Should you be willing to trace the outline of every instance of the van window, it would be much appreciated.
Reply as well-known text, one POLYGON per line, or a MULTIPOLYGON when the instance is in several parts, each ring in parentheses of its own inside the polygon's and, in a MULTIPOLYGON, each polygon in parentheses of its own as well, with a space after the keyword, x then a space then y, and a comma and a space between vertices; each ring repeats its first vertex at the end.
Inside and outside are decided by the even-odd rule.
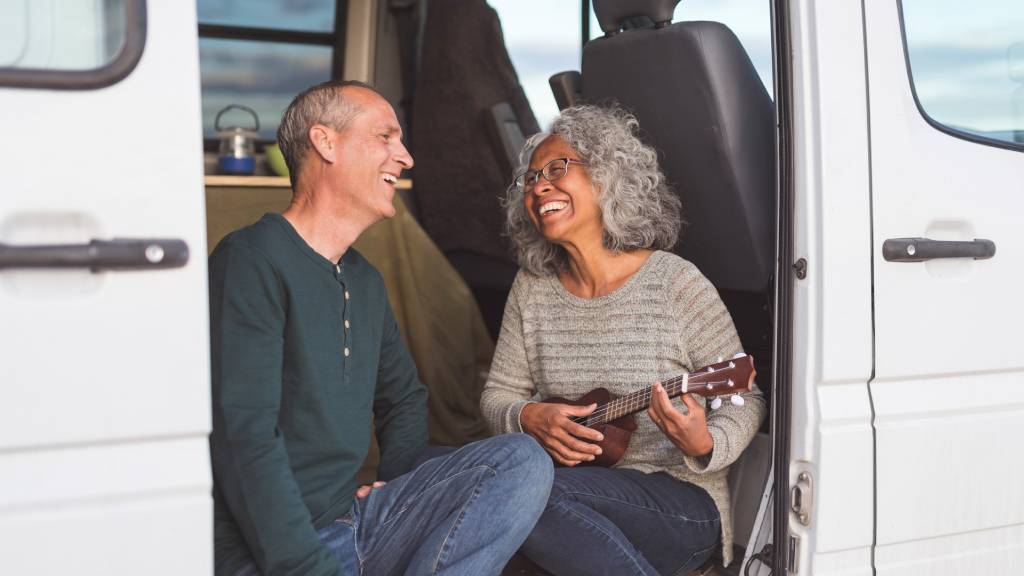
MULTIPOLYGON (((345 0, 245 0, 198 0, 200 68, 202 89, 202 110, 204 137, 211 148, 216 137, 215 120, 218 112, 232 104, 240 104, 255 111, 259 120, 259 139, 274 141, 281 114, 295 94, 310 86, 342 75, 344 31, 345 0)), ((234 110, 223 117, 221 127, 236 126, 252 127, 254 119, 234 110)))
POLYGON ((914 93, 922 114, 936 127, 958 135, 999 145, 1024 145, 1024 4, 1018 0, 901 0, 903 29, 914 93))
POLYGON ((145 39, 145 3, 141 0, 101 0, 90 2, 69 2, 57 0, 8 0, 0 3, 0 85, 48 88, 95 88, 110 85, 128 75, 140 58, 145 39))

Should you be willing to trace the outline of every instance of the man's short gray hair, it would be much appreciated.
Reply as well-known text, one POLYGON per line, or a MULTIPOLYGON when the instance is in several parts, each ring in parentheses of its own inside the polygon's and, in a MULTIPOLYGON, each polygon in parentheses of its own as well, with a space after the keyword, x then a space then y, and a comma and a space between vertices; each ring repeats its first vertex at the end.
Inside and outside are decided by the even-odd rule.
MULTIPOLYGON (((635 117, 617 106, 605 107, 583 105, 564 109, 548 130, 529 138, 520 153, 516 175, 526 172, 531 158, 538 146, 551 135, 561 138, 578 154, 595 188, 603 226, 603 246, 615 252, 652 249, 669 250, 676 244, 682 224, 681 201, 668 185, 659 167, 655 150, 642 142, 637 135, 639 124, 635 117)), ((504 204, 506 215, 506 229, 520 266, 534 275, 558 274, 568 264, 568 255, 563 248, 546 240, 535 227, 524 205, 524 187, 513 184, 508 188, 504 204)))
POLYGON ((285 111, 278 129, 277 140, 289 172, 291 181, 294 189, 302 163, 311 147, 309 136, 309 129, 316 124, 321 124, 340 131, 344 129, 359 112, 358 106, 342 96, 342 89, 348 87, 359 87, 378 93, 373 87, 362 82, 351 80, 333 80, 310 87, 296 96, 285 111))

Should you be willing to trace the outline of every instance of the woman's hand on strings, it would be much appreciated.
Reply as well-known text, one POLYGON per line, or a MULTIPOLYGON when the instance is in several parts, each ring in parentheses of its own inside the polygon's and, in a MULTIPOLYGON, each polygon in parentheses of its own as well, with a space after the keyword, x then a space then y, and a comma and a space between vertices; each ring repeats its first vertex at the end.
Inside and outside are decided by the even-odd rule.
POLYGON ((529 403, 523 409, 520 418, 523 430, 538 440, 555 461, 566 466, 574 466, 582 462, 591 461, 602 452, 600 447, 593 443, 603 440, 603 435, 595 430, 573 422, 570 418, 589 415, 598 405, 580 406, 552 403, 529 403))
POLYGON ((672 405, 667 393, 659 381, 653 385, 651 406, 648 410, 648 414, 660 430, 682 451, 687 455, 695 457, 707 455, 713 450, 714 442, 708 430, 707 425, 705 410, 688 392, 680 397, 689 411, 685 414, 677 409, 672 405))

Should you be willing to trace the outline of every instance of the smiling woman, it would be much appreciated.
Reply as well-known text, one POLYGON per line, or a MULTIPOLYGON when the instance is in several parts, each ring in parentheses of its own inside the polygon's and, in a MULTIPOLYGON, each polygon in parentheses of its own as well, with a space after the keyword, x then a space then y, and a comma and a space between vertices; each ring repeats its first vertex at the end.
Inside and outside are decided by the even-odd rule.
POLYGON ((638 126, 636 119, 621 109, 582 106, 566 109, 548 132, 535 135, 528 140, 520 155, 520 178, 508 190, 506 201, 506 228, 517 253, 520 265, 535 274, 560 272, 568 262, 566 252, 544 236, 535 225, 528 207, 536 193, 546 190, 542 182, 551 183, 552 168, 548 167, 549 177, 537 180, 538 188, 530 187, 526 172, 537 170, 558 157, 577 158, 586 166, 585 175, 596 189, 595 200, 600 207, 603 230, 602 239, 605 248, 615 252, 642 249, 669 249, 675 244, 681 225, 679 199, 669 188, 658 166, 656 153, 635 136, 638 126), (554 144, 547 143, 551 135, 558 137, 554 144))
POLYGON ((688 372, 743 351, 732 320, 714 287, 692 263, 666 251, 675 244, 681 224, 679 198, 667 187, 653 148, 639 141, 637 120, 622 109, 580 106, 564 109, 548 132, 529 138, 521 153, 519 174, 506 199, 507 227, 521 267, 509 295, 492 366, 481 399, 481 409, 495 433, 524 432, 534 437, 558 465, 548 506, 523 546, 524 555, 556 575, 685 573, 701 565, 721 540, 726 564, 732 558, 731 508, 726 480, 729 467, 752 439, 765 415, 765 402, 756 385, 733 403, 706 412, 702 401, 683 394, 682 403, 671 404, 664 388, 654 383, 668 373, 688 372), (648 385, 652 399, 648 416, 600 430, 581 425, 579 419, 595 413, 597 405, 576 405, 577 399, 637 393, 648 385), (627 429, 632 435, 613 467, 602 467, 602 458, 620 450, 596 444, 627 429))

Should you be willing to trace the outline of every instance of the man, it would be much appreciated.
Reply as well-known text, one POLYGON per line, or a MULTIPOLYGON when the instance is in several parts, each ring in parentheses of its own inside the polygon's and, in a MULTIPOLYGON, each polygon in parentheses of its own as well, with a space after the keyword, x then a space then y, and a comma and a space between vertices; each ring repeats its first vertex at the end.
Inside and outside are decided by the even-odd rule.
POLYGON ((496 575, 523 541, 544 508, 553 476, 551 461, 533 440, 523 435, 506 435, 475 443, 412 468, 426 443, 426 394, 401 339, 379 273, 349 246, 373 223, 396 214, 392 203, 399 174, 414 163, 401 141, 401 130, 392 107, 370 87, 357 82, 328 82, 298 94, 283 116, 278 138, 292 177, 293 201, 284 214, 271 214, 223 239, 210 258, 214 425, 211 444, 215 483, 216 573, 221 574, 297 574, 308 575, 407 574, 496 575), (368 450, 372 421, 381 447, 380 482, 357 488, 356 475, 368 450))

